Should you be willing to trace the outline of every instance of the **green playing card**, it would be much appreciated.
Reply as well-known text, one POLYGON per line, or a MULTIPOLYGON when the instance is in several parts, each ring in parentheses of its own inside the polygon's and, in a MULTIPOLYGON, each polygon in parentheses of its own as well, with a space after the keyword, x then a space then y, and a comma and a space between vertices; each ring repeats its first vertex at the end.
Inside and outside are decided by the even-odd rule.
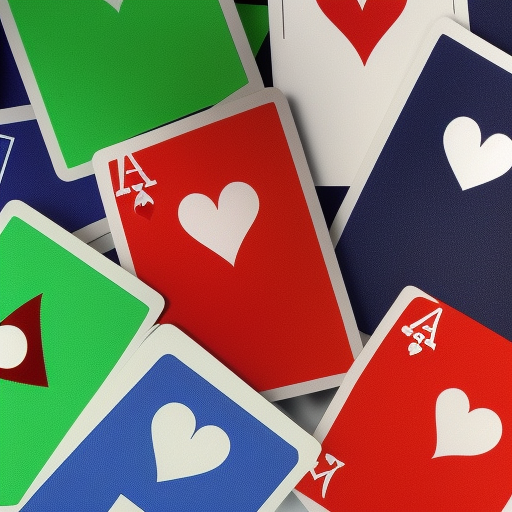
POLYGON ((0 215, 0 500, 0 506, 17 504, 29 486, 80 413, 115 366, 121 367, 139 345, 162 310, 163 301, 159 295, 141 282, 24 204, 15 201, 8 204, 0 215), (25 337, 25 355, 17 349, 18 337, 11 335, 13 330, 25 337))
POLYGON ((44 136, 57 173, 62 179, 71 180, 92 173, 91 157, 100 149, 213 105, 234 94, 244 95, 262 88, 261 80, 233 2, 223 0, 0 0, 0 11, 3 24, 44 136))

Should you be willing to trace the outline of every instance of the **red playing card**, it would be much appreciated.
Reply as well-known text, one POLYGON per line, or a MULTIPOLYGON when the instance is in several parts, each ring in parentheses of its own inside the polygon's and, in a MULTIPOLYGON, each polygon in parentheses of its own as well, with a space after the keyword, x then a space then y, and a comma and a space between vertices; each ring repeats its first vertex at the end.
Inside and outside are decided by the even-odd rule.
POLYGON ((512 494, 512 388, 511 384, 512 346, 510 342, 445 304, 417 296, 411 300, 411 287, 395 303, 395 315, 388 314, 346 377, 319 427, 317 438, 325 436, 317 467, 301 481, 297 490, 330 511, 463 512, 502 511, 512 494))
POLYGON ((258 391, 272 390, 306 382, 310 384, 271 398, 281 398, 337 385, 333 376, 345 373, 351 365, 359 341, 344 287, 297 136, 284 97, 272 90, 220 107, 104 150, 95 157, 95 166, 122 266, 132 267, 140 278, 165 296, 168 306, 160 321, 174 324, 200 343, 258 391), (351 346, 346 330, 348 321, 352 333, 351 346))

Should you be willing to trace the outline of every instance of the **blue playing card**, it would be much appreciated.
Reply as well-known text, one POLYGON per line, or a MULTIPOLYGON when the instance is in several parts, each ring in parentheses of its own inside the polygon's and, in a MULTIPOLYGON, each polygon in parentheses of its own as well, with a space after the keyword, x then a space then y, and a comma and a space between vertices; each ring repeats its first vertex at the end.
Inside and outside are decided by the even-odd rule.
POLYGON ((468 4, 470 26, 472 32, 510 54, 512 54, 512 32, 510 28, 512 21, 512 2, 509 0, 467 0, 468 4))
POLYGON ((25 202, 70 232, 75 232, 93 224, 89 231, 88 235, 84 241, 89 242, 109 231, 106 221, 101 222, 105 215, 94 175, 70 182, 63 181, 56 174, 37 123, 29 105, 8 110, 0 111, 0 209, 8 202, 15 199, 25 202))
MULTIPOLYGON (((24 507, 22 511, 73 512, 142 510, 146 512, 187 511, 193 512, 273 510, 314 463, 319 450, 318 443, 187 337, 173 326, 165 325, 156 329, 118 375, 117 386, 113 384, 102 396, 97 396, 82 415, 86 422, 101 414, 106 402, 118 401, 79 446, 36 492, 24 507), (277 495, 273 503, 267 501, 271 495, 277 495)), ((77 431, 71 431, 70 438, 76 437, 77 431)))
POLYGON ((512 96, 512 58, 449 20, 443 20, 433 29, 376 138, 358 177, 336 217, 332 231, 336 252, 359 327, 365 333, 372 333, 401 290, 408 285, 420 287, 507 338, 512 339, 512 317, 509 312, 512 301, 512 173, 508 172, 512 165, 512 96))
POLYGON ((2 24, 0 22, 0 109, 9 108, 29 104, 29 100, 15 61, 6 37, 2 24))

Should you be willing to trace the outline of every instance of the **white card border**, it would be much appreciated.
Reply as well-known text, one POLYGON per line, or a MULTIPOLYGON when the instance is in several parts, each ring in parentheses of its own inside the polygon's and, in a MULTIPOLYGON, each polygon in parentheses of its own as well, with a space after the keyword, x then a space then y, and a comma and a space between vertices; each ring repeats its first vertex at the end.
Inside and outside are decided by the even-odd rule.
POLYGON ((403 109, 432 52, 440 37, 444 35, 461 44, 465 47, 512 74, 512 57, 470 32, 460 25, 448 18, 441 18, 433 27, 425 39, 419 51, 378 130, 369 150, 343 202, 336 215, 331 227, 330 232, 332 243, 336 247, 370 175, 403 109))
MULTIPOLYGON (((215 106, 208 110, 101 150, 94 155, 93 162, 100 192, 121 265, 135 275, 135 270, 112 189, 108 162, 126 154, 133 153, 196 129, 203 127, 268 103, 274 103, 277 109, 312 220, 319 244, 342 318, 353 357, 357 357, 362 349, 362 344, 346 289, 332 245, 311 176, 287 101, 282 93, 274 88, 267 88, 254 94, 235 101, 215 106)), ((275 401, 335 387, 340 385, 344 374, 340 374, 293 385, 263 391, 269 400, 275 401)))
POLYGON ((163 356, 171 354, 214 386, 221 392, 296 449, 298 453, 298 460, 297 464, 261 507, 259 512, 272 512, 286 497, 300 480, 314 464, 321 450, 319 443, 234 374, 176 327, 166 323, 154 329, 134 355, 119 372, 116 376, 116 380, 102 385, 30 487, 18 506, 23 507, 40 487, 72 452, 96 427, 153 366, 163 356))
MULTIPOLYGON (((72 181, 93 174, 92 160, 73 167, 68 167, 65 161, 47 111, 33 71, 31 66, 15 21, 8 0, 0 0, 0 18, 12 52, 29 98, 35 113, 57 176, 64 181, 72 181)), ((248 83, 223 100, 223 102, 250 94, 263 88, 263 83, 234 2, 230 0, 217 0, 221 7, 245 73, 247 77, 248 83)))

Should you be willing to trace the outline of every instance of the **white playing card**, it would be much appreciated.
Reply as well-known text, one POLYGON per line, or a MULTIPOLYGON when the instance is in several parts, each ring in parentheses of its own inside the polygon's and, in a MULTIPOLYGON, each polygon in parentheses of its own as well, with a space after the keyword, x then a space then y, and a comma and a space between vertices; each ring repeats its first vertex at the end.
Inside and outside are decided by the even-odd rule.
POLYGON ((452 0, 348 0, 344 2, 333 0, 269 0, 269 11, 274 85, 284 92, 290 102, 316 186, 350 186, 372 139, 399 85, 420 42, 434 21, 443 16, 449 16, 467 25, 467 0, 461 0, 455 5, 452 0))

